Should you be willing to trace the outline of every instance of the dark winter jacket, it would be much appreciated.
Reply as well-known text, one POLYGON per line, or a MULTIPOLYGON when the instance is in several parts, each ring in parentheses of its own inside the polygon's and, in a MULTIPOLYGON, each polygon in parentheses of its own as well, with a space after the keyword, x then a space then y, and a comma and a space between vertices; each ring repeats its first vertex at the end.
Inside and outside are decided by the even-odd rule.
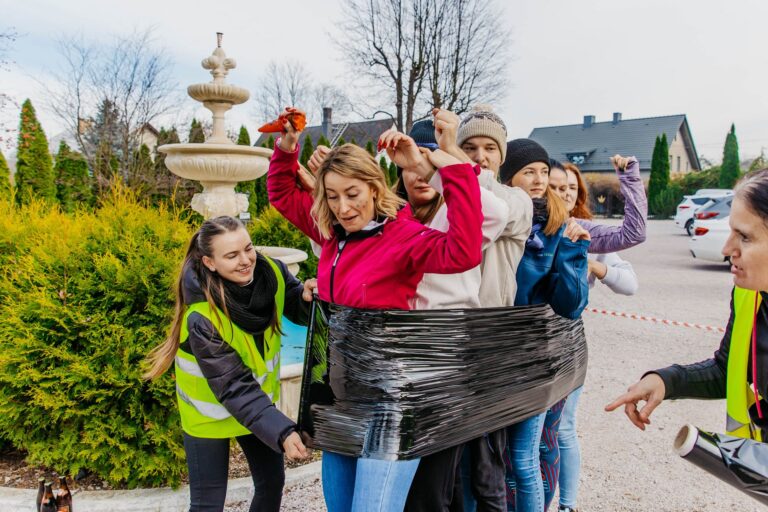
MULTIPOLYGON (((282 452, 282 442, 296 427, 295 423, 280 412, 261 388, 250 369, 244 364, 235 350, 227 343, 223 341, 209 320, 195 312, 188 317, 189 338, 182 344, 182 350, 194 355, 215 397, 239 423, 245 427, 276 452, 282 452)), ((309 304, 302 300, 303 284, 290 273, 282 262, 274 260, 280 269, 285 283, 284 317, 299 325, 307 325, 309 304)), ((192 304, 206 300, 194 271, 190 268, 185 268, 183 280, 183 294, 185 304, 192 304)), ((263 344, 263 336, 253 336, 256 344, 263 344)))
MULTIPOLYGON (((697 363, 686 365, 674 365, 651 372, 659 375, 664 382, 666 390, 665 395, 666 399, 683 398, 726 399, 726 382, 727 364, 734 318, 733 299, 732 295, 729 321, 719 347, 712 358, 697 363)), ((758 390, 763 397, 768 397, 768 293, 761 291, 762 299, 757 318, 757 356, 758 360, 757 369, 758 390)), ((748 377, 750 384, 752 379, 750 370, 748 377)))

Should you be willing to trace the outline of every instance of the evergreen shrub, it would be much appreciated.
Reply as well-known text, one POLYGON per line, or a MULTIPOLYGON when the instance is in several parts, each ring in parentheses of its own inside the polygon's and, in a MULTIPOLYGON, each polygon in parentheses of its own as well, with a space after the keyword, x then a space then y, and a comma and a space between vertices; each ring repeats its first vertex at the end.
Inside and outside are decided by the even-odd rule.
POLYGON ((309 238, 287 221, 272 205, 260 211, 259 215, 247 226, 255 246, 274 246, 300 249, 308 253, 308 260, 301 264, 301 269, 297 277, 303 280, 317 275, 317 258, 312 251, 309 238))
POLYGON ((142 486, 178 485, 186 468, 172 372, 153 382, 141 381, 142 362, 149 350, 164 339, 171 318, 174 280, 193 228, 178 216, 163 209, 146 208, 131 192, 114 188, 95 211, 80 209, 70 214, 37 198, 27 205, 14 207, 7 198, 0 198, 0 208, 7 213, 0 218, 0 356, 0 437, 27 452, 29 463, 48 466, 63 474, 73 475, 83 468, 113 485, 142 486))

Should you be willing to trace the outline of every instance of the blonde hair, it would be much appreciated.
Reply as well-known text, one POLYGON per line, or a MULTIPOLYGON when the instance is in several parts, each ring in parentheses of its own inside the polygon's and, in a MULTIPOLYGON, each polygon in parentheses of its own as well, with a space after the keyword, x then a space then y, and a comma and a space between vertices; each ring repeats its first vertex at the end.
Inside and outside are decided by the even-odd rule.
POLYGON ((314 192, 314 202, 311 210, 311 214, 321 235, 328 240, 333 237, 333 224, 336 218, 328 205, 324 179, 327 174, 333 172, 343 177, 361 180, 367 184, 374 191, 374 216, 395 219, 400 208, 405 202, 388 188, 385 176, 381 168, 367 151, 353 144, 345 144, 332 150, 318 169, 316 185, 314 192))

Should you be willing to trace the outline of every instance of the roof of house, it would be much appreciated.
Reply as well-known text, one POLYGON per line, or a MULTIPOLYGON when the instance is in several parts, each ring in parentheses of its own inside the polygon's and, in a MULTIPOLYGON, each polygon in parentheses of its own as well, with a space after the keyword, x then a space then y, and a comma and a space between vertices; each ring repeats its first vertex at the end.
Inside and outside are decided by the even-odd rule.
MULTIPOLYGON (((381 134, 382 133, 393 126, 394 122, 390 119, 381 119, 377 120, 349 123, 342 134, 342 136, 346 142, 352 142, 353 139, 359 145, 364 147, 370 139, 375 144, 381 134)), ((323 126, 312 126, 307 128, 300 134, 299 143, 303 144, 305 137, 309 136, 314 146, 323 134, 323 126)), ((266 133, 262 133, 253 145, 260 146, 269 139, 270 134, 266 133)), ((347 123, 335 123, 333 126, 333 136, 337 131, 347 123)), ((333 137, 325 137, 330 141, 333 137)))
POLYGON ((528 137, 543 145, 551 157, 563 161, 571 161, 569 155, 582 153, 587 158, 578 166, 582 171, 589 172, 614 170, 609 159, 616 154, 637 156, 642 170, 650 169, 656 137, 665 134, 670 145, 678 132, 682 132, 683 142, 693 169, 698 171, 701 167, 685 114, 601 122, 594 122, 588 127, 585 123, 570 125, 535 128, 528 137))

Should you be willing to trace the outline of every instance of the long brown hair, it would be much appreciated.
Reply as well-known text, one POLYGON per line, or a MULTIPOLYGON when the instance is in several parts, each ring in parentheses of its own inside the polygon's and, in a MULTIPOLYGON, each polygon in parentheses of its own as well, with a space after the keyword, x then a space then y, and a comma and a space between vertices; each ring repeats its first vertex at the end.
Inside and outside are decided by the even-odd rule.
POLYGON ((312 209, 311 214, 321 235, 326 239, 330 239, 332 235, 335 216, 328 205, 324 179, 326 174, 333 172, 345 177, 358 179, 366 183, 375 191, 374 206, 375 215, 395 219, 399 209, 405 202, 388 188, 385 176, 381 168, 367 151, 353 144, 345 144, 332 150, 318 169, 312 209))
POLYGON ((567 208, 564 202, 557 194, 557 193, 548 186, 546 188, 545 197, 547 204, 548 221, 543 231, 545 235, 551 236, 557 234, 561 227, 567 222, 569 215, 567 208))
MULTIPOLYGON (((202 263, 202 256, 213 257, 213 239, 219 235, 245 228, 239 219, 227 216, 221 216, 204 222, 190 240, 175 288, 175 306, 173 318, 168 336, 162 344, 154 348, 148 355, 145 362, 147 368, 142 377, 147 380, 156 379, 166 372, 173 362, 180 344, 180 337, 186 311, 184 296, 184 276, 186 269, 192 269, 197 278, 210 309, 218 316, 217 301, 220 305, 227 321, 231 322, 223 279, 218 273, 212 271, 202 263)), ((279 330, 279 319, 275 308, 269 328, 279 330)))
POLYGON ((571 212, 571 216, 576 218, 589 220, 593 218, 593 215, 589 208, 589 198, 588 189, 578 167, 570 162, 563 163, 563 170, 572 172, 575 176, 578 184, 577 196, 574 208, 571 212))

